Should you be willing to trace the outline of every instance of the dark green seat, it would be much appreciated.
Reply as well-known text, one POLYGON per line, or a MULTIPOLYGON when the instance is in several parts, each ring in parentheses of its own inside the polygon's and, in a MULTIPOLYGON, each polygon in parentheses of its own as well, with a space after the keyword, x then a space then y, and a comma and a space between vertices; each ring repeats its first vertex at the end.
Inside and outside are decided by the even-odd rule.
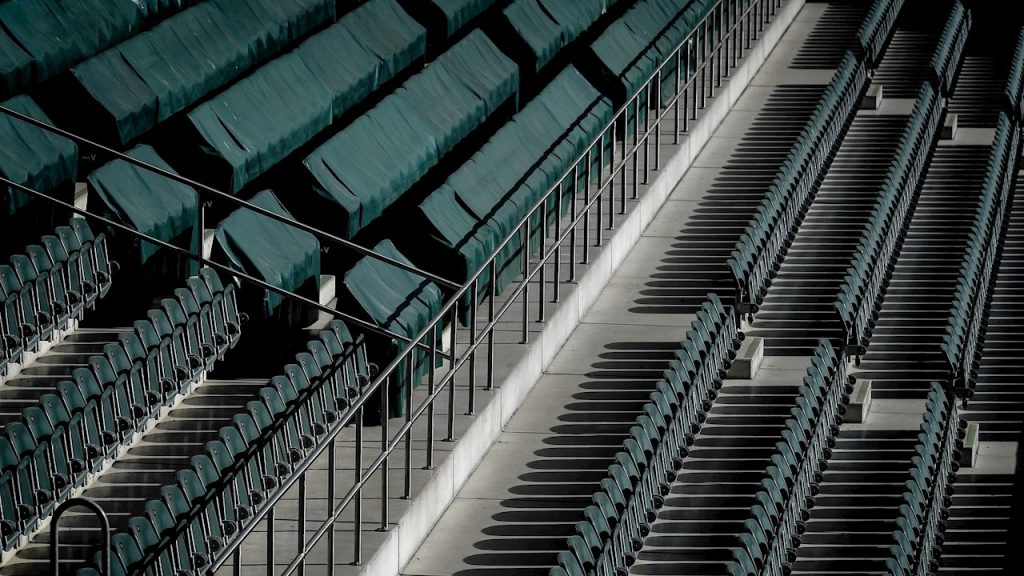
MULTIPOLYGON (((32 189, 71 202, 77 171, 78 148, 74 142, 5 114, 0 114, 0 140, 5 143, 0 149, 0 175, 16 183, 32 189)), ((43 111, 30 97, 22 95, 3 102, 3 106, 47 124, 54 124, 43 111)), ((0 190, 0 215, 13 215, 36 198, 25 193, 9 190, 5 187, 0 190)), ((15 2, 6 2, 0 5, 1 10, 15 2)))

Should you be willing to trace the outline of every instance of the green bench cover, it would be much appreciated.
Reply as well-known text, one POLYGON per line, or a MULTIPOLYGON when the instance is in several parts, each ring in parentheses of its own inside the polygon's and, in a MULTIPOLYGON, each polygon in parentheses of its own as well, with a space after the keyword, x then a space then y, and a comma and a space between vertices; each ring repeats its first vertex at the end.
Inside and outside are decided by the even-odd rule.
MULTIPOLYGON (((342 287, 351 304, 359 307, 363 316, 384 329, 411 339, 427 326, 440 311, 443 304, 443 297, 440 289, 428 280, 371 257, 363 257, 344 276, 342 287)), ((392 381, 389 393, 389 413, 393 416, 404 415, 405 386, 408 381, 408 367, 397 372, 397 377, 392 381)), ((407 264, 412 264, 394 245, 390 240, 384 240, 373 248, 376 253, 407 264)), ((414 384, 428 371, 427 351, 420 350, 416 354, 416 370, 414 374, 414 384)), ((391 340, 391 351, 386 361, 390 362, 407 344, 398 340, 391 340)))
POLYGON ((386 98, 372 110, 355 120, 351 125, 319 147, 303 161, 312 179, 314 195, 318 200, 316 215, 327 228, 349 238, 376 219, 463 138, 482 123, 503 103, 515 94, 518 86, 518 69, 481 31, 475 31, 386 98))
POLYGON ((197 2, 199 0, 7 0, 0 3, 0 97, 6 97, 47 79, 127 38, 139 33, 143 27, 151 25, 197 2))
POLYGON ((496 0, 428 0, 443 12, 447 25, 447 34, 450 36, 457 32, 471 20, 482 13, 493 4, 496 0))
MULTIPOLYGON (((419 208, 422 218, 428 222, 432 239, 448 257, 433 259, 445 261, 445 275, 463 283, 479 269, 497 246, 584 152, 611 119, 612 110, 610 102, 588 83, 576 69, 570 67, 559 75, 532 101, 501 129, 468 161, 451 175, 441 187, 426 198, 419 208)), ((522 239, 517 236, 499 255, 498 290, 502 288, 519 273, 518 266, 509 266, 518 255, 522 239)))
POLYGON ((251 67, 309 31, 334 18, 333 2, 326 0, 289 0, 270 10, 266 9, 266 0, 214 0, 187 10, 75 67, 71 76, 94 106, 108 118, 93 121, 99 133, 122 145, 131 141, 171 116, 232 81, 251 67))
MULTIPOLYGON (((117 158, 96 170, 87 178, 91 191, 103 205, 99 212, 144 234, 169 243, 185 234, 189 234, 185 249, 198 250, 200 231, 196 230, 198 205, 198 193, 189 186, 117 158)), ((142 145, 127 151, 128 156, 170 172, 176 173, 151 147, 142 145)), ((145 263, 162 248, 158 245, 142 240, 139 245, 140 263, 145 263)))
MULTIPOLYGON (((78 150, 74 142, 0 112, 0 175, 16 183, 41 192, 47 192, 65 184, 73 183, 76 179, 78 150)), ((3 102, 3 106, 46 123, 53 124, 39 106, 30 97, 21 95, 3 102)), ((1 189, 3 205, 3 213, 12 214, 35 198, 28 194, 1 189)))
MULTIPOLYGON (((231 266, 260 279, 273 286, 296 293, 312 282, 318 287, 320 272, 320 243, 314 235, 244 208, 233 212, 218 225, 215 234, 217 245, 225 254, 231 266)), ((266 190, 257 194, 250 202, 255 205, 282 216, 293 217, 283 206, 271 190, 266 190)), ((263 301, 265 315, 270 316, 284 300, 283 296, 271 291, 265 291, 263 301)))
POLYGON ((516 0, 504 10, 504 16, 530 49, 536 60, 536 70, 542 69, 562 49, 590 27, 615 0, 577 0, 571 3, 559 0, 516 0))
POLYGON ((211 179, 230 192, 236 192, 316 135, 387 80, 422 56, 425 50, 425 31, 391 0, 376 0, 359 8, 336 24, 307 41, 294 51, 276 59, 189 113, 188 119, 197 139, 201 162, 217 175, 211 179), (379 21, 388 23, 378 28, 379 21))

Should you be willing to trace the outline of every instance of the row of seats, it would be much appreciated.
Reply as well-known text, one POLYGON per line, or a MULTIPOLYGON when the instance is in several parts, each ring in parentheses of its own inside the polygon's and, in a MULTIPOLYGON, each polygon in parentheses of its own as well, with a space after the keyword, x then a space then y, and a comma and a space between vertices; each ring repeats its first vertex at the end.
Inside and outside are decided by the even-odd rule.
POLYGON ((961 61, 962 52, 970 30, 972 21, 971 12, 963 7, 960 0, 955 0, 952 10, 946 22, 937 47, 931 59, 931 65, 937 84, 937 88, 943 96, 949 96, 954 86, 954 81, 958 68, 957 63, 961 61))
POLYGON ((909 221, 908 215, 915 200, 919 181, 923 176, 942 118, 942 100, 929 82, 922 85, 910 117, 900 137, 897 153, 890 163, 881 192, 875 199, 871 214, 858 242, 852 261, 833 304, 843 328, 846 345, 855 350, 858 361, 862 349, 866 344, 877 316, 877 309, 891 273, 890 262, 900 245, 909 221))
POLYGON ((716 295, 710 293, 671 362, 636 421, 608 469, 608 476, 600 481, 601 489, 594 493, 591 504, 583 510, 585 519, 576 523, 575 534, 567 540, 567 550, 558 554, 557 565, 550 570, 550 576, 618 575, 627 573, 627 567, 634 563, 660 507, 710 408, 740 342, 734 314, 724 306, 716 295))
POLYGON ((910 478, 906 481, 895 529, 892 534, 895 544, 890 546, 886 566, 890 576, 907 576, 938 573, 938 562, 946 526, 946 511, 952 504, 952 496, 968 422, 959 417, 955 400, 944 391, 938 383, 932 383, 912 460, 913 466, 909 472, 910 478))
POLYGON ((478 17, 484 14, 498 0, 401 0, 403 7, 420 21, 428 23, 431 44, 440 44, 443 40, 453 37, 478 17))
POLYGON ((769 466, 765 470, 750 516, 743 523, 744 528, 739 534, 740 545, 732 550, 733 560, 727 567, 732 576, 788 575, 792 567, 816 494, 826 468, 853 389, 852 378, 848 379, 846 372, 847 360, 844 351, 834 349, 828 340, 821 339, 799 390, 797 406, 791 409, 792 417, 787 419, 769 466))
POLYGON ((311 185, 293 190, 285 202, 294 196, 296 213, 305 220, 348 239, 374 221, 447 154, 461 140, 495 113, 500 106, 517 95, 519 84, 518 68, 482 31, 476 30, 432 62, 425 70, 409 79, 398 89, 306 157, 303 162, 311 185))
POLYGON ((426 30, 404 11, 395 0, 371 0, 342 18, 334 25, 306 40, 294 50, 272 61, 188 113, 186 145, 195 153, 202 172, 209 176, 204 181, 233 194, 327 128, 369 95, 424 56, 426 49, 426 30))
POLYGON ((0 99, 20 92, 54 75, 110 46, 197 1, 193 0, 64 0, 57 2, 50 0, 6 0, 0 4, 0 99))
MULTIPOLYGON (((375 367, 367 361, 365 342, 353 336, 342 322, 334 321, 307 345, 307 351, 297 354, 295 362, 285 366, 282 374, 271 378, 246 405, 245 410, 233 415, 231 425, 219 428, 216 439, 205 443, 185 468, 176 471, 176 482, 153 489, 154 497, 145 502, 143 514, 131 517, 111 538, 109 576, 143 574, 166 576, 201 573, 225 554, 225 549, 243 528, 262 517, 261 507, 269 503, 269 497, 332 429, 353 419, 351 405, 375 374, 375 367)), ((75 576, 98 576, 99 552, 93 558, 95 565, 79 568, 75 576)))
POLYGON ((181 12, 152 28, 74 67, 67 78, 79 97, 81 121, 90 134, 116 145, 126 144, 176 113, 223 86, 294 41, 336 18, 336 0, 208 0, 181 12))
POLYGON ((867 79, 866 67, 851 54, 847 52, 808 121, 773 179, 768 191, 726 262, 736 286, 736 301, 741 312, 752 314, 763 300, 801 221, 809 206, 819 181, 841 143, 846 128, 855 116, 867 79))
POLYGON ((1016 122, 1021 122, 1024 118, 1024 29, 1023 27, 1017 39, 1017 43, 1010 64, 1009 76, 1005 93, 1006 103, 1011 114, 1016 122))
POLYGON ((2 339, 0 358, 0 377, 7 375, 11 364, 24 364, 26 353, 38 352, 42 342, 53 340, 59 331, 68 329, 70 321, 81 319, 84 308, 94 306, 97 299, 106 295, 109 290, 116 264, 108 258, 106 237, 102 234, 94 235, 85 219, 72 218, 69 225, 57 227, 54 234, 42 236, 40 243, 27 246, 25 253, 12 256, 9 265, 0 265, 0 335, 2 339))
POLYGON ((83 486, 105 465, 202 378, 239 338, 241 317, 236 305, 234 285, 223 285, 214 270, 204 269, 200 275, 187 280, 188 288, 181 288, 133 325, 133 329, 119 334, 117 341, 103 345, 102 354, 90 356, 84 366, 73 369, 69 379, 59 381, 50 392, 38 387, 42 394, 12 420, 5 419, 0 445, 0 495, 4 551, 18 545, 75 489, 83 486))
POLYGON ((515 0, 501 13, 504 22, 517 36, 527 48, 534 63, 534 71, 540 71, 564 48, 582 34, 610 8, 616 4, 617 0, 577 0, 573 3, 556 0, 515 0))
POLYGON ((894 28, 897 19, 904 4, 904 0, 875 0, 858 30, 856 36, 865 64, 873 70, 881 60, 885 47, 894 28))
MULTIPOLYGON (((591 44, 592 62, 598 69, 599 73, 611 82, 611 95, 616 106, 622 105, 636 94, 660 66, 701 22, 717 4, 716 0, 691 0, 684 2, 676 0, 640 0, 614 22, 591 44)), ((675 86, 667 80, 675 75, 674 61, 663 70, 663 89, 675 86)), ((699 28, 701 34, 719 37, 709 21, 708 26, 699 28)), ((737 9, 742 11, 757 0, 745 0, 737 9)), ((706 36, 700 36, 701 43, 709 42, 706 36)), ((692 49, 701 49, 695 43, 692 49)))
MULTIPOLYGON (((66 200, 70 200, 77 177, 78 157, 78 146, 72 141, 38 128, 0 112, 0 141, 3 145, 0 149, 0 175, 16 184, 41 192, 59 195, 66 200)), ((52 121, 32 98, 23 94, 0 103, 4 107, 39 121, 52 125, 52 121)), ((36 199, 31 195, 0 185, 0 217, 12 215, 36 199)))
MULTIPOLYGON (((497 132, 463 165, 421 203, 416 213, 420 239, 410 247, 410 255, 425 268, 461 284, 476 274, 502 241, 514 232, 522 219, 531 214, 531 230, 537 231, 541 214, 529 212, 572 167, 578 167, 580 182, 586 184, 588 163, 576 161, 588 152, 594 158, 599 150, 590 148, 612 117, 611 103, 573 67, 569 67, 497 132)), ((500 291, 522 271, 518 263, 522 248, 522 235, 516 235, 498 255, 495 291, 500 291)), ((562 212, 570 209, 573 181, 572 176, 562 183, 562 212)), ((485 275, 478 286, 480 298, 488 293, 489 276, 485 275)), ((469 302, 463 302, 462 322, 468 322, 469 302)), ((558 208, 552 196, 548 213, 554 216, 558 208)))
POLYGON ((1020 154, 1020 126, 1011 122, 1005 113, 1000 113, 984 181, 968 236, 967 244, 957 278, 953 301, 949 311, 941 345, 942 352, 948 364, 954 388, 965 400, 972 398, 977 374, 979 346, 984 337, 983 330, 994 280, 993 273, 1005 227, 1020 154))

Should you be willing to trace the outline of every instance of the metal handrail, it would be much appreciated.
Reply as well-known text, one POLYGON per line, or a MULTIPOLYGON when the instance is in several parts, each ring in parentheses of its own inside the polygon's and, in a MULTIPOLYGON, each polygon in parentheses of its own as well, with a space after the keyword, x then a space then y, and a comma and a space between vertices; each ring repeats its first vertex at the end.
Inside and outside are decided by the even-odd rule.
POLYGON ((60 565, 59 554, 60 547, 59 538, 59 522, 64 513, 71 508, 78 506, 87 508, 98 518, 104 544, 100 550, 101 564, 98 568, 100 576, 107 576, 111 575, 110 566, 111 531, 108 517, 104 510, 94 500, 84 497, 73 497, 63 502, 56 508, 51 522, 50 543, 49 547, 51 572, 53 576, 60 576, 59 569, 60 565))
MULTIPOLYGON (((437 383, 432 365, 429 374, 430 393, 414 411, 411 406, 412 378, 407 379, 405 424, 392 437, 388 426, 386 390, 404 362, 411 376, 416 362, 412 348, 401 350, 352 404, 345 417, 335 422, 314 448, 266 500, 251 520, 218 554, 208 570, 213 574, 235 556, 237 569, 241 544, 254 530, 261 519, 267 519, 268 554, 273 555, 274 507, 297 483, 304 494, 305 473, 330 448, 331 463, 331 513, 309 540, 305 540, 306 526, 300 521, 302 548, 282 574, 290 574, 303 567, 306 556, 326 533, 333 539, 335 523, 353 499, 358 507, 354 563, 360 563, 361 491, 378 470, 382 474, 381 530, 388 530, 388 458, 404 440, 406 444, 406 497, 411 495, 411 434, 414 423, 425 411, 433 412, 434 402, 446 389, 449 393, 449 439, 452 439, 455 377, 468 362, 470 366, 470 415, 474 410, 476 352, 484 343, 488 344, 488 390, 493 383, 493 331, 505 314, 523 294, 523 341, 527 342, 529 318, 527 314, 530 282, 539 275, 542 289, 545 267, 552 258, 557 270, 563 241, 571 237, 570 251, 575 252, 576 227, 583 222, 586 238, 591 209, 598 209, 598 246, 601 242, 601 205, 606 190, 614 193, 615 176, 622 176, 621 211, 625 212, 625 165, 629 159, 636 165, 641 148, 645 149, 644 172, 647 177, 651 138, 656 136, 654 169, 658 168, 661 122, 668 117, 669 109, 676 108, 675 120, 678 127, 680 96, 685 99, 700 77, 702 104, 708 95, 708 68, 718 76, 712 79, 717 86, 721 81, 723 51, 732 41, 731 58, 735 64, 737 51, 750 47, 752 14, 758 14, 754 36, 767 21, 769 2, 772 16, 782 0, 719 0, 613 117, 581 155, 493 250, 477 271, 448 300, 432 320, 411 339, 416 343, 435 334, 449 318, 453 327, 458 317, 458 302, 471 293, 470 343, 461 354, 456 352, 456 329, 451 330, 451 353, 457 357, 437 383), (341 432, 363 410, 376 392, 380 394, 382 413, 380 454, 367 466, 358 465, 353 485, 336 506, 333 491, 333 449, 341 432), (541 225, 542 254, 531 270, 529 260, 530 221, 540 212, 542 224, 547 222, 546 206, 553 197, 560 210, 563 185, 572 176, 573 206, 577 198, 581 165, 589 176, 595 150, 600 159, 596 193, 591 197, 588 177, 582 209, 574 215, 545 254, 546 226, 541 225), (614 137, 621 119, 624 130, 631 107, 638 111, 646 94, 645 110, 652 105, 652 94, 658 111, 652 126, 648 113, 644 131, 634 130, 632 146, 627 149, 625 129, 620 164, 610 170, 607 181, 603 181, 603 159, 607 136, 614 137), (499 254, 518 237, 523 238, 523 276, 498 311, 494 309, 494 288, 499 254), (490 276, 489 320, 482 330, 477 330, 477 289, 484 273, 490 276), (661 106, 662 70, 675 61, 676 93, 667 105, 661 106), (694 64, 693 76, 682 65, 689 67, 694 38, 703 40, 702 61, 694 64), (709 22, 722 19, 725 5, 731 7, 732 24, 726 29, 712 30, 709 22), (747 33, 746 48, 738 48, 736 30, 747 33), (708 46, 708 34, 716 35, 719 43, 708 46), (734 8, 744 3, 748 4, 741 14, 734 8), (686 62, 681 58, 686 47, 686 62), (684 83, 680 74, 688 75, 684 83)), ((356 418, 357 453, 361 452, 363 424, 356 418)), ((697 94, 693 94, 693 118, 698 110, 697 94)), ((432 461, 433 443, 428 446, 428 463, 432 461)), ((560 277, 553 279, 556 298, 560 277)), ((675 129, 674 140, 678 143, 679 129, 675 129)), ((639 114, 634 116, 634 127, 639 123, 639 114)), ((639 177, 633 183, 635 197, 639 177)), ((555 226, 561 228, 561 220, 556 217, 555 226)), ((433 433, 432 417, 427 433, 433 433)), ((587 263, 585 240, 583 264, 587 263)), ((543 311, 543 289, 539 300, 543 311)), ((572 279, 575 258, 569 272, 572 279)), ((274 570, 270 557, 268 570, 274 570)), ((609 193, 610 205, 615 197, 609 193)))

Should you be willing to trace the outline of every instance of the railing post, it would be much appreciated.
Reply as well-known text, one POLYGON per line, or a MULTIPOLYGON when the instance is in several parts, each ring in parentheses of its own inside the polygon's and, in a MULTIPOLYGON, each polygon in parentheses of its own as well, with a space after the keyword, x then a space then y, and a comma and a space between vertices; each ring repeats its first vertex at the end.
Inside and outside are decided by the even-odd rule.
POLYGON ((529 316, 528 312, 529 294, 529 253, 530 231, 530 219, 527 218, 522 228, 523 244, 521 249, 522 265, 522 273, 524 282, 524 286, 522 296, 522 323, 521 330, 522 334, 521 343, 525 344, 529 343, 529 335, 528 328, 529 316))
MULTIPOLYGON (((574 223, 571 227, 569 241, 569 282, 574 283, 576 279, 576 251, 577 233, 578 225, 574 223)), ((569 213, 574 222, 577 215, 578 189, 579 183, 579 161, 573 166, 573 181, 571 191, 569 213)), ((591 153, 588 150, 588 161, 591 153)))
MULTIPOLYGON (((389 397, 394 377, 391 373, 385 376, 384 387, 380 389, 381 445, 383 460, 381 470, 381 517, 378 531, 383 532, 388 531, 389 517, 389 487, 390 473, 389 458, 390 454, 389 447, 389 397)), ((414 348, 411 344, 408 349, 410 354, 414 354, 414 348)))
MULTIPOLYGON (((477 352, 476 354, 477 334, 478 312, 478 300, 476 296, 478 289, 478 280, 474 279, 471 286, 470 316, 469 320, 470 326, 470 333, 469 342, 472 349, 469 360, 469 393, 467 415, 471 415, 475 414, 476 377, 477 352)), ((451 329, 455 330, 457 328, 454 323, 451 329)))
POLYGON ((266 567, 268 576, 274 576, 275 568, 275 536, 276 532, 275 521, 276 506, 271 506, 267 514, 267 532, 266 567))
POLYGON ((417 351, 414 347, 410 354, 405 391, 405 406, 407 430, 405 436, 404 487, 404 492, 403 497, 406 499, 411 499, 412 493, 412 453, 413 449, 412 426, 412 420, 413 404, 412 400, 413 392, 413 383, 415 379, 415 372, 417 351))
POLYGON ((362 496, 363 480, 362 476, 363 458, 364 412, 364 407, 360 406, 355 417, 356 436, 355 445, 354 479, 356 488, 354 499, 354 537, 353 542, 354 550, 352 565, 361 565, 362 525, 363 521, 362 512, 362 496))
POLYGON ((299 477, 299 496, 298 519, 297 553, 299 557, 298 572, 300 576, 304 576, 305 560, 305 553, 306 517, 306 509, 307 489, 306 474, 302 473, 299 477))
POLYGON ((455 364, 457 344, 458 301, 452 304, 450 327, 451 325, 449 357, 450 359, 449 369, 451 376, 448 384, 449 388, 448 405, 448 432, 446 441, 451 442, 455 440, 454 434, 455 422, 455 401, 457 374, 455 371, 455 364))
POLYGON ((537 297, 538 303, 538 322, 544 322, 545 318, 545 294, 546 272, 546 251, 547 229, 547 201, 546 199, 541 202, 540 211, 541 215, 538 233, 540 248, 538 293, 537 297))
MULTIPOLYGON (((590 197, 593 161, 593 148, 587 151, 587 164, 585 168, 584 197, 583 212, 583 232, 582 255, 582 264, 589 264, 589 251, 590 243, 589 239, 590 233, 590 197)), ((612 130, 614 131, 615 122, 613 119, 612 130)), ((598 170, 599 174, 603 167, 603 163, 598 170)), ((613 154, 612 164, 614 168, 614 156, 613 154)))
MULTIPOLYGON (((431 345, 428 354, 428 394, 431 399, 428 406, 427 439, 427 449, 425 469, 429 470, 434 468, 434 442, 435 428, 434 421, 436 409, 435 406, 436 400, 435 396, 436 384, 436 349, 439 343, 440 339, 438 332, 442 323, 436 323, 431 333, 431 345)), ((475 299, 476 294, 472 295, 475 299)))
MULTIPOLYGON (((497 281, 497 261, 496 259, 491 262, 489 273, 489 282, 488 317, 488 324, 493 323, 495 318, 495 288, 497 281)), ((494 382, 494 354, 495 350, 494 333, 493 327, 488 333, 487 360, 487 390, 493 390, 494 382)))
MULTIPOLYGON (((329 472, 328 481, 328 501, 327 514, 334 514, 336 503, 336 492, 337 458, 336 454, 337 446, 337 438, 331 440, 328 456, 328 468, 329 472)), ((328 533, 328 557, 327 561, 328 569, 328 576, 333 576, 336 562, 336 521, 332 521, 330 529, 328 533)))

